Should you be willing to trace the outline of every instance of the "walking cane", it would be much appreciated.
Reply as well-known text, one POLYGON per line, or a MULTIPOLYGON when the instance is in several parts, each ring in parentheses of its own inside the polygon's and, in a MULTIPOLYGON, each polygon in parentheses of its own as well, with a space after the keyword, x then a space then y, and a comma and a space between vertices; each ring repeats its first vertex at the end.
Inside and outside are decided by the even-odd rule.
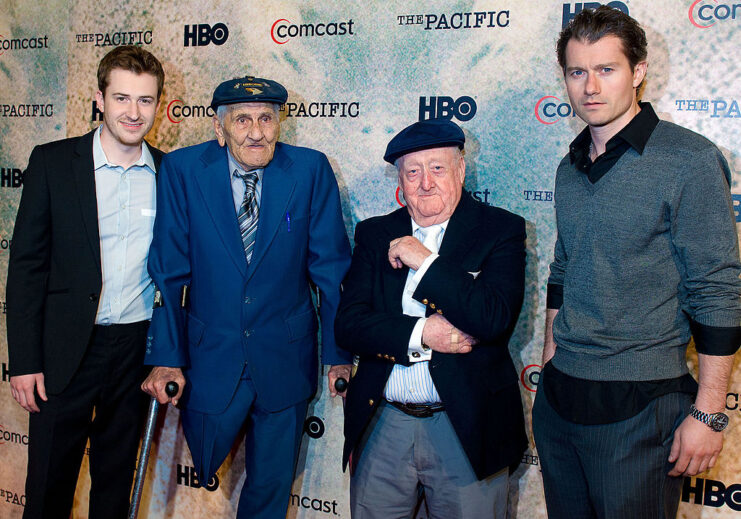
MULTIPOLYGON (((148 463, 150 448, 159 407, 159 403, 153 396, 150 403, 144 436, 141 446, 138 462, 135 481, 128 515, 128 519, 136 519, 138 514, 142 491, 148 463)), ((171 381, 166 384, 165 389, 166 394, 171 397, 175 396, 179 390, 178 383, 171 381)))

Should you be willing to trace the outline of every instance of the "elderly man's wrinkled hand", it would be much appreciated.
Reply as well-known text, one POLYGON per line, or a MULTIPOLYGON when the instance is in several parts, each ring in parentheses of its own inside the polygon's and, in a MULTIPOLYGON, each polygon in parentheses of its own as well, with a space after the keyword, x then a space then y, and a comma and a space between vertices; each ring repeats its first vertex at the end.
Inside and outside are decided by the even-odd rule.
POLYGON ((475 338, 453 326, 448 320, 437 314, 428 318, 423 329, 422 342, 433 350, 441 353, 462 354, 472 351, 473 346, 478 342, 475 338))
POLYGON ((405 266, 417 271, 424 261, 432 252, 428 249, 417 239, 412 236, 405 236, 391 241, 389 245, 388 258, 392 268, 399 269, 405 266))

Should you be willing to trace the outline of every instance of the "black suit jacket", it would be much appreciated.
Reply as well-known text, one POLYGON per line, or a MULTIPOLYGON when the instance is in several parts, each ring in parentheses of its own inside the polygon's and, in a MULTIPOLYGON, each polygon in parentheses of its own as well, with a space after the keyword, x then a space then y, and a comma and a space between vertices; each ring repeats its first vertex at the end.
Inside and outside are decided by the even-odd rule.
MULTIPOLYGON (((30 157, 12 239, 7 284, 7 327, 10 373, 16 375, 44 372, 46 392, 54 394, 62 392, 77 369, 86 350, 93 328, 102 286, 101 258, 93 158, 93 140, 94 130, 82 136, 62 140, 35 147, 30 157)), ((149 146, 157 168, 163 155, 161 151, 149 146)))
MULTIPOLYGON (((523 301, 525 262, 525 224, 522 218, 506 211, 477 202, 465 191, 451 218, 443 238, 439 254, 417 287, 413 297, 427 306, 427 315, 439 312, 455 326, 480 340, 469 354, 446 354, 434 352, 429 365, 430 373, 459 439, 479 479, 518 463, 527 444, 517 376, 507 345, 523 301)), ((337 343, 360 357, 357 372, 350 382, 345 408, 345 426, 344 467, 354 449, 353 463, 359 459, 360 438, 383 397, 384 387, 395 362, 408 365, 408 342, 417 318, 402 314, 402 293, 409 269, 392 269, 387 257, 390 240, 412 234, 411 217, 404 207, 384 216, 372 218, 357 224, 352 265, 343 284, 344 290, 335 326, 337 343)))

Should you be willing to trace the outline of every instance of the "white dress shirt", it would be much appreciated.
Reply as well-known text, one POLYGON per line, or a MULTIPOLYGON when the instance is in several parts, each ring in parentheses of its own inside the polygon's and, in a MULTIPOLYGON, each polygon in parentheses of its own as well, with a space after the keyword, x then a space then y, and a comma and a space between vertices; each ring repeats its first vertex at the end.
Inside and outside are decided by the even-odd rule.
POLYGON ((100 325, 123 324, 151 319, 154 294, 153 283, 147 271, 147 256, 152 237, 152 231, 156 210, 155 190, 156 186, 154 160, 146 144, 142 141, 142 152, 138 162, 126 169, 112 163, 107 159, 100 140, 101 126, 93 136, 93 156, 102 270, 102 289, 95 322, 100 325))
POLYGON ((422 333, 426 320, 426 306, 415 300, 412 296, 418 285, 432 263, 437 259, 439 248, 442 242, 444 233, 449 221, 423 228, 412 220, 413 234, 418 239, 432 252, 423 262, 417 271, 410 269, 403 292, 402 301, 402 309, 404 314, 419 317, 410 337, 408 351, 408 356, 411 366, 404 366, 400 364, 395 364, 387 382, 384 392, 384 396, 387 400, 405 403, 431 403, 440 402, 440 397, 435 387, 429 372, 429 361, 432 355, 432 351, 422 346, 422 333))

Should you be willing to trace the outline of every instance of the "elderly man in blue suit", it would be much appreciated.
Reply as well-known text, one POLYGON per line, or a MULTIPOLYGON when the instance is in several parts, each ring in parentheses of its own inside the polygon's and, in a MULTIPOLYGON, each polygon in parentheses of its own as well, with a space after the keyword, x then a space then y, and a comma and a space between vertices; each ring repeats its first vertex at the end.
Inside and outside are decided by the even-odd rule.
POLYGON ((307 405, 317 386, 317 319, 309 285, 312 281, 321 293, 322 361, 330 366, 328 378, 330 394, 335 397, 334 381, 339 377, 350 378, 349 355, 336 348, 333 326, 342 280, 350 264, 350 249, 343 223, 337 182, 325 154, 279 142, 280 126, 278 108, 287 100, 287 89, 274 81, 250 76, 223 82, 215 91, 211 105, 217 111, 213 121, 216 139, 173 152, 163 159, 158 188, 156 221, 148 268, 158 288, 146 352, 146 364, 156 366, 141 388, 162 402, 181 403, 183 429, 201 481, 207 482, 225 459, 242 425, 246 422, 246 480, 240 496, 237 518, 273 518, 285 516, 307 405), (163 392, 167 380, 179 381, 182 390, 171 399, 163 392))

